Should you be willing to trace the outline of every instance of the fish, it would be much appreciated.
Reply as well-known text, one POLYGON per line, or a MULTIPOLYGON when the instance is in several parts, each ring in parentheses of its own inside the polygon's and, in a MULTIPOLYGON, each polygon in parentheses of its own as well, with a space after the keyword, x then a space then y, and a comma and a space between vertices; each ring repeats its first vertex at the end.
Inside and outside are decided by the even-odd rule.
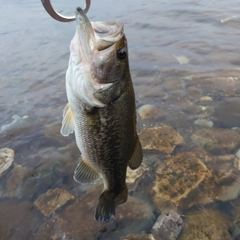
POLYGON ((111 221, 114 217, 117 206, 127 201, 128 195, 128 191, 126 183, 126 171, 128 166, 133 170, 138 168, 141 164, 143 156, 141 144, 137 133, 136 124, 136 110, 134 90, 129 67, 127 40, 124 31, 124 24, 118 21, 112 22, 90 22, 81 8, 77 8, 75 12, 76 20, 76 31, 70 45, 70 55, 68 67, 66 74, 66 90, 68 102, 63 111, 63 115, 62 126, 60 131, 63 136, 67 136, 74 132, 77 146, 81 153, 80 160, 74 172, 73 179, 80 184, 93 184, 102 179, 103 183, 103 190, 99 197, 94 215, 96 220, 100 222, 106 222, 111 221))

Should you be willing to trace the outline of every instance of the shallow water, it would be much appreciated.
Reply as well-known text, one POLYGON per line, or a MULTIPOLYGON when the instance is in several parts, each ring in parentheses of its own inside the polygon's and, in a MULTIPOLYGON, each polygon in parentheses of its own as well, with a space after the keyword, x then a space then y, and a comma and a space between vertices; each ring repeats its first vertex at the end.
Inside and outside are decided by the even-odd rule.
MULTIPOLYGON (((193 124, 196 119, 205 119, 213 122, 215 128, 235 129, 237 133, 240 126, 240 69, 239 46, 240 26, 239 3, 235 1, 175 1, 141 1, 117 1, 103 0, 92 3, 88 16, 91 21, 106 21, 121 20, 125 25, 125 31, 128 41, 130 64, 137 102, 137 107, 150 104, 164 112, 164 117, 144 119, 138 118, 138 129, 162 125, 170 125, 183 136, 185 144, 175 149, 172 156, 180 152, 190 151, 197 146, 191 139, 192 133, 203 127, 193 124), (204 96, 210 96, 213 101, 205 103, 199 99, 204 96), (114 5, 114 11, 110 10, 114 5)), ((51 218, 43 216, 33 203, 38 197, 49 189, 59 188, 67 190, 77 199, 87 191, 88 187, 80 188, 71 178, 79 156, 73 137, 63 138, 59 133, 63 109, 66 103, 65 78, 69 55, 69 44, 75 31, 75 23, 61 23, 54 20, 45 12, 40 1, 12 0, 1 0, 0 41, 0 148, 7 147, 15 150, 15 163, 26 168, 15 178, 13 168, 0 180, 0 212, 6 217, 6 221, 0 220, 0 233, 4 239, 31 239, 51 218), (19 221, 15 220, 18 211, 22 211, 23 216, 19 221), (73 142, 65 151, 62 147, 73 142)), ((141 198, 152 207, 152 202, 149 189, 154 182, 155 176, 153 164, 146 163, 150 168, 148 177, 143 177, 136 191, 131 191, 131 196, 141 198), (149 192, 149 197, 142 194, 145 190, 149 192)), ((217 209, 227 214, 234 229, 238 216, 233 215, 236 207, 239 213, 238 198, 228 201, 215 201, 209 205, 204 205, 206 209, 217 209)), ((65 0, 51 2, 59 12, 66 15, 72 15, 76 7, 83 5, 83 1, 73 1, 67 5, 65 0)), ((240 144, 230 150, 206 150, 214 156, 236 154, 240 144)), ((146 151, 144 156, 156 164, 155 158, 164 159, 160 153, 146 151)), ((132 233, 150 232, 152 224, 148 223, 139 230, 135 225, 132 233)), ((116 239, 132 230, 119 231, 113 235, 116 239)), ((98 238, 111 239, 111 231, 109 230, 98 238)), ((155 219, 162 210, 153 205, 155 219)), ((62 218, 66 205, 56 212, 62 218)), ((178 210, 186 213, 192 211, 191 207, 178 210)), ((92 212, 84 213, 92 216, 92 212)), ((234 168, 232 162, 230 167, 234 168)), ((238 179, 238 169, 236 174, 238 179)))

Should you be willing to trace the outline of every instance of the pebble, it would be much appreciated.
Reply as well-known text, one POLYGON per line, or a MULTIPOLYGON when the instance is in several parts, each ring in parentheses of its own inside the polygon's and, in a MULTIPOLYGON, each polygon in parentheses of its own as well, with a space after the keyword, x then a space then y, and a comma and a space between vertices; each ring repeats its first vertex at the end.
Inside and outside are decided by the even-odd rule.
POLYGON ((157 108, 151 105, 144 105, 140 107, 137 111, 142 120, 152 119, 155 120, 159 118, 164 117, 166 116, 166 112, 164 112, 164 111, 157 108))
POLYGON ((5 171, 10 168, 13 164, 14 158, 14 150, 7 148, 4 148, 0 149, 0 178, 3 177, 5 171))
POLYGON ((200 100, 202 103, 207 104, 213 102, 213 99, 211 97, 207 96, 202 96, 200 99, 200 100))
POLYGON ((198 119, 194 121, 194 124, 197 125, 205 127, 213 127, 213 122, 209 120, 203 119, 198 119))

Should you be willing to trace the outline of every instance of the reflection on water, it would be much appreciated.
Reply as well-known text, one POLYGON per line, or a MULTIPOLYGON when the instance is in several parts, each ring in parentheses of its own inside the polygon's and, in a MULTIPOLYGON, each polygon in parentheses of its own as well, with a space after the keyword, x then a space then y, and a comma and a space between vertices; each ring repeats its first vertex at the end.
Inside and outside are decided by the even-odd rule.
MULTIPOLYGON (((62 118, 62 110, 66 103, 65 76, 69 54, 69 44, 75 30, 75 23, 59 23, 50 18, 44 10, 40 1, 30 2, 23 0, 2 0, 0 28, 0 73, 0 148, 9 148, 14 150, 15 156, 5 152, 0 154, 0 159, 14 159, 10 168, 0 174, 0 239, 147 239, 165 232, 157 232, 152 228, 159 215, 170 218, 169 211, 180 214, 184 223, 183 231, 179 220, 171 220, 175 229, 169 229, 177 235, 179 239, 239 239, 240 235, 239 175, 240 165, 240 107, 239 103, 240 89, 240 71, 239 48, 240 20, 237 1, 157 1, 115 1, 105 0, 93 3, 88 15, 92 21, 106 21, 119 20, 124 22, 130 53, 130 63, 137 101, 138 115, 138 128, 144 148, 144 166, 139 173, 130 175, 128 181, 130 200, 118 208, 116 220, 108 224, 97 223, 93 219, 94 209, 101 187, 97 186, 80 186, 73 181, 72 177, 79 155, 73 136, 66 138, 62 137, 59 132, 62 118)), ((69 5, 64 1, 51 1, 61 14, 71 15, 75 8, 85 2, 73 1, 69 5)), ((169 239, 165 234, 162 239, 169 239)))

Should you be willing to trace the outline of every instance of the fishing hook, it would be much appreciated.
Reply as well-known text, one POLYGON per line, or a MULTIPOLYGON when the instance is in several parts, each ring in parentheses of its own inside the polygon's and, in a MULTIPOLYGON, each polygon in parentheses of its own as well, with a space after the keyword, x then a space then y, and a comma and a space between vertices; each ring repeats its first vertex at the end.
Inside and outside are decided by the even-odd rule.
MULTIPOLYGON (((71 17, 64 16, 55 11, 51 4, 51 1, 49 0, 41 0, 42 4, 45 9, 49 14, 50 16, 56 20, 57 20, 61 22, 70 22, 75 20, 75 16, 71 16, 71 17)), ((83 10, 84 13, 86 14, 88 11, 90 7, 91 0, 85 0, 85 8, 83 10)))

